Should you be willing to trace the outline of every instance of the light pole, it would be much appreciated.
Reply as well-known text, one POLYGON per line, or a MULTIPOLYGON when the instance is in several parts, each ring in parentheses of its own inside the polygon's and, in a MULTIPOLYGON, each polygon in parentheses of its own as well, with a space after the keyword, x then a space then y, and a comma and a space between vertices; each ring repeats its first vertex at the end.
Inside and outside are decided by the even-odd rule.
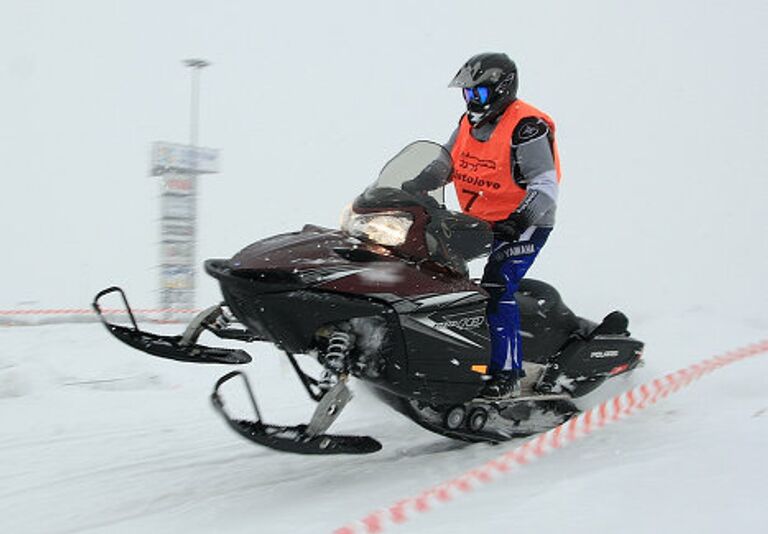
POLYGON ((189 177, 189 210, 191 218, 190 229, 192 239, 189 248, 188 253, 192 263, 189 274, 187 292, 183 302, 191 309, 195 304, 196 282, 197 217, 197 206, 198 156, 197 151, 199 131, 199 95, 200 73, 202 69, 208 67, 211 63, 203 59, 197 58, 190 58, 181 62, 190 69, 191 79, 190 116, 190 127, 189 138, 191 171, 189 177))
POLYGON ((184 59, 182 63, 191 70, 191 90, 190 113, 190 140, 189 142, 192 147, 196 147, 198 143, 199 111, 199 89, 200 71, 212 64, 206 60, 198 58, 184 59))
POLYGON ((197 224, 197 181, 200 174, 216 174, 219 168, 219 150, 199 146, 199 93, 200 71, 211 64, 207 60, 196 58, 183 60, 182 64, 191 70, 190 128, 188 145, 159 141, 152 143, 151 176, 161 177, 160 264, 160 307, 166 311, 166 319, 173 319, 176 312, 187 311, 195 307, 197 224))

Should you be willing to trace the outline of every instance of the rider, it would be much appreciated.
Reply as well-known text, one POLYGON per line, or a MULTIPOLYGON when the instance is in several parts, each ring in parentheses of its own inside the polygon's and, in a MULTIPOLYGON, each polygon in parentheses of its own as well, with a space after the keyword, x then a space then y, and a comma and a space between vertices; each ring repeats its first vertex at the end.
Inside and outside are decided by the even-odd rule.
POLYGON ((480 396, 497 399, 519 395, 519 379, 523 376, 521 346, 520 315, 514 295, 520 282, 544 245, 554 225, 560 177, 560 168, 553 120, 545 113, 517 98, 518 75, 515 63, 502 53, 484 53, 473 56, 460 69, 448 86, 462 88, 467 110, 446 146, 451 153, 454 164, 452 179, 462 211, 491 223, 494 233, 492 249, 482 279, 482 285, 489 293, 487 316, 491 337, 492 356, 488 379, 485 383, 480 396))

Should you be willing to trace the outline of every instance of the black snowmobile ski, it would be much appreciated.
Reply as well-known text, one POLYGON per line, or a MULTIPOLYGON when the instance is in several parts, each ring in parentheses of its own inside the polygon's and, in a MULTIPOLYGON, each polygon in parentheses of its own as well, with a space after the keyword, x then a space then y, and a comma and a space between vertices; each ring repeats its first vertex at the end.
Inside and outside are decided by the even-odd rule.
POLYGON ((183 335, 169 336, 150 333, 140 330, 123 290, 114 286, 103 290, 95 296, 92 306, 103 324, 116 338, 132 347, 157 357, 185 362, 219 364, 244 364, 252 361, 251 356, 243 350, 204 346, 196 343, 199 336, 205 329, 222 338, 250 341, 257 339, 246 331, 235 329, 223 329, 212 327, 213 322, 222 315, 221 306, 213 306, 198 314, 188 327, 183 335), (106 321, 98 301, 104 296, 113 293, 120 294, 133 327, 117 325, 106 321))
POLYGON ((344 454, 366 454, 379 451, 382 447, 381 443, 371 437, 363 436, 332 435, 323 433, 338 415, 351 396, 341 382, 333 389, 327 392, 321 400, 310 425, 280 426, 264 423, 250 384, 246 376, 241 371, 233 371, 218 379, 211 397, 211 401, 214 407, 232 429, 243 437, 258 444, 275 450, 292 453, 321 455, 344 454), (255 421, 232 418, 226 411, 219 389, 226 382, 238 376, 242 377, 256 417, 255 421), (336 389, 338 397, 333 398, 336 389))

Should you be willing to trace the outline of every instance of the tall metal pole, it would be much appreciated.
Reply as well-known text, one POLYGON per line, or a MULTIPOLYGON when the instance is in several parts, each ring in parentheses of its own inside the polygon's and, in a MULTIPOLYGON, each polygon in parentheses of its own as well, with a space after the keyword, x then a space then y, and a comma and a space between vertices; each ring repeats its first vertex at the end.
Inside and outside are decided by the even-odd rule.
POLYGON ((183 60, 183 64, 191 69, 191 89, 190 112, 190 145, 195 148, 198 144, 199 112, 199 90, 200 70, 211 65, 211 63, 203 59, 196 58, 183 60))
POLYGON ((200 72, 203 68, 210 66, 210 62, 200 58, 184 59, 183 64, 191 70, 190 124, 189 143, 191 147, 192 157, 192 170, 190 174, 190 195, 191 229, 192 239, 189 252, 192 262, 188 291, 185 301, 190 309, 195 306, 196 282, 196 260, 197 238, 197 181, 198 177, 197 166, 197 154, 195 149, 198 145, 199 139, 199 94, 200 72))
POLYGON ((199 125, 200 71, 211 64, 203 59, 188 59, 181 62, 190 70, 191 93, 189 107, 190 118, 189 127, 189 144, 162 142, 153 143, 152 153, 151 176, 162 176, 160 201, 161 207, 160 234, 160 307, 166 311, 165 318, 171 320, 176 318, 178 311, 193 309, 195 305, 195 280, 198 267, 196 259, 197 221, 197 177, 204 173, 212 174, 218 171, 218 150, 199 148, 199 125))

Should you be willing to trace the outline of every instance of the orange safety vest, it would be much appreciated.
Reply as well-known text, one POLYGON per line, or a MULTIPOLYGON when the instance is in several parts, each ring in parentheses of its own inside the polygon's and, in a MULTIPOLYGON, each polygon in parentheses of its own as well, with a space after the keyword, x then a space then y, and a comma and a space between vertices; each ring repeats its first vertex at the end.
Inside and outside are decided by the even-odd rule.
POLYGON ((458 134, 451 152, 454 168, 451 178, 456 190, 459 203, 463 212, 489 222, 504 220, 520 205, 527 191, 518 185, 512 176, 511 161, 511 138, 514 130, 521 120, 527 117, 537 117, 545 121, 549 126, 558 183, 561 178, 559 155, 554 137, 555 125, 551 117, 527 103, 518 99, 508 106, 488 140, 484 142, 476 140, 471 134, 471 126, 466 116, 461 119, 458 134))

